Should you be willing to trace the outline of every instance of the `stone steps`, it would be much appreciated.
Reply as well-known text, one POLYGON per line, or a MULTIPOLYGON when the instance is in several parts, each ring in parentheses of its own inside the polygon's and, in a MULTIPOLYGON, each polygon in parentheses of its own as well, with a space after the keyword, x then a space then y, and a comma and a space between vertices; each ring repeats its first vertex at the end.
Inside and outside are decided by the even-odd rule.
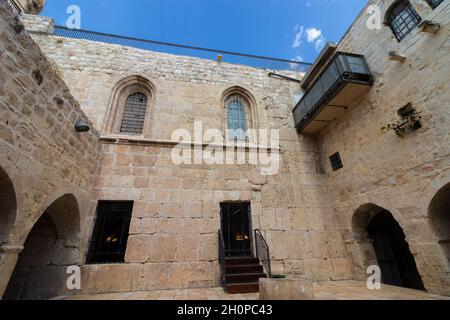
POLYGON ((255 293, 259 292, 259 279, 268 277, 265 274, 258 258, 250 257, 233 257, 231 258, 227 258, 225 262, 225 291, 230 294, 249 293, 255 293))

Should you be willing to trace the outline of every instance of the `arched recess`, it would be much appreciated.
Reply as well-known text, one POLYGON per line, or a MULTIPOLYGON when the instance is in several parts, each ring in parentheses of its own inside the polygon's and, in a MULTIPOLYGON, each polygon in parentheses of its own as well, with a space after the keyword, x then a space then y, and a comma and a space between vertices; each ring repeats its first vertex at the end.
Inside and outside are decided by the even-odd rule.
POLYGON ((106 120, 103 127, 103 131, 105 134, 128 135, 128 133, 122 133, 121 130, 122 121, 127 104, 128 98, 133 95, 140 94, 146 96, 146 110, 142 133, 136 135, 144 136, 148 135, 150 123, 153 116, 153 111, 156 100, 156 88, 151 81, 141 76, 134 75, 123 79, 116 84, 112 92, 107 113, 105 118, 106 120))
POLYGON ((24 249, 20 255, 3 298, 8 300, 35 299, 48 299, 66 293, 66 267, 70 265, 80 265, 80 213, 77 199, 71 194, 66 194, 57 199, 46 209, 30 231, 24 245, 24 249))
POLYGON ((421 290, 425 290, 422 280, 417 268, 414 257, 411 252, 404 233, 400 225, 389 211, 374 204, 363 204, 355 213, 352 219, 352 230, 354 238, 366 244, 366 253, 362 253, 368 255, 366 268, 375 261, 381 269, 383 283, 393 285, 421 290))
POLYGON ((240 86, 233 86, 224 91, 221 97, 220 104, 221 108, 222 126, 222 131, 226 137, 226 132, 228 128, 228 102, 229 98, 235 96, 239 96, 244 102, 245 109, 246 113, 246 124, 247 129, 252 129, 257 130, 259 129, 257 105, 256 100, 250 91, 240 86))
POLYGON ((428 211, 429 220, 432 228, 434 230, 437 240, 441 247, 449 263, 450 263, 450 183, 448 183, 439 190, 435 195, 431 201, 428 211))
POLYGON ((16 202, 16 196, 13 184, 11 180, 5 171, 0 167, 0 245, 8 243, 10 234, 16 218, 17 203, 16 202))

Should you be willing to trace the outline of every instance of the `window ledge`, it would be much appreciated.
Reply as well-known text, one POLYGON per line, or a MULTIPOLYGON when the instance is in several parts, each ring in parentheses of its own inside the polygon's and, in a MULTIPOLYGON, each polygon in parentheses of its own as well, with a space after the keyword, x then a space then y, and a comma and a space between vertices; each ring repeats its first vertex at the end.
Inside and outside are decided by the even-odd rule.
POLYGON ((200 143, 193 141, 182 142, 173 140, 151 139, 140 136, 107 135, 100 138, 100 142, 107 144, 119 144, 136 145, 140 145, 144 146, 153 145, 165 147, 173 147, 177 146, 190 147, 199 147, 204 148, 208 147, 228 149, 235 149, 242 148, 246 150, 251 150, 262 149, 276 151, 280 152, 282 148, 263 145, 253 144, 238 142, 235 144, 228 142, 223 144, 211 143, 200 143))

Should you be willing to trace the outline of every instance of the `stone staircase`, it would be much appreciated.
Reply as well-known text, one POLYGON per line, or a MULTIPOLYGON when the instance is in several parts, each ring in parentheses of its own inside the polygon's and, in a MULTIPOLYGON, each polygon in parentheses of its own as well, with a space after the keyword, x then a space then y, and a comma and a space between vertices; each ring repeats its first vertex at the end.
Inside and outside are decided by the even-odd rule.
POLYGON ((225 292, 230 294, 247 293, 255 293, 259 292, 259 279, 268 277, 263 271, 263 267, 258 258, 250 257, 231 257, 225 259, 225 282, 224 284, 225 292))

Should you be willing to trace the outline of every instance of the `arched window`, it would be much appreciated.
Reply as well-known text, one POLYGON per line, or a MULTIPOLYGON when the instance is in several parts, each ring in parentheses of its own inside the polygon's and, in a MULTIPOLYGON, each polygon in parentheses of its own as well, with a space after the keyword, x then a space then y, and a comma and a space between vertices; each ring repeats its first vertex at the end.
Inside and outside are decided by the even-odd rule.
POLYGON ((231 95, 226 99, 227 119, 227 127, 228 139, 241 141, 246 140, 246 132, 248 128, 248 118, 247 111, 249 107, 248 103, 244 97, 237 93, 231 95))
POLYGON ((122 118, 120 133, 137 134, 142 134, 144 126, 145 118, 147 110, 148 99, 146 95, 142 93, 135 93, 128 96, 124 110, 122 118))
POLYGON ((131 76, 118 82, 113 91, 109 102, 110 106, 106 116, 102 131, 106 134, 132 135, 147 136, 149 133, 149 128, 156 99, 156 90, 153 84, 148 80, 139 76, 131 76))
POLYGON ((418 26, 421 21, 421 18, 417 12, 408 0, 399 0, 392 5, 388 11, 386 15, 386 22, 389 26, 396 37, 398 41, 400 41, 405 38, 407 34, 411 32, 414 28, 418 26))
POLYGON ((434 9, 435 8, 441 3, 444 1, 442 0, 426 0, 430 6, 434 9))

